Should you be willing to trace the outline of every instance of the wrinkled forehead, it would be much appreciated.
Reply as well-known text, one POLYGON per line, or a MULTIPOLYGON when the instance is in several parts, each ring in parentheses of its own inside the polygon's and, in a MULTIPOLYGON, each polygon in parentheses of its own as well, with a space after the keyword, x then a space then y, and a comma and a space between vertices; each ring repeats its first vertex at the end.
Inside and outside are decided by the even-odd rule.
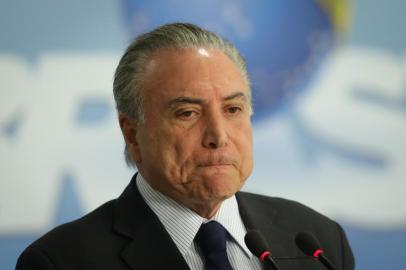
POLYGON ((228 54, 224 51, 216 47, 208 45, 206 46, 202 45, 202 46, 178 47, 171 46, 167 47, 158 48, 154 50, 147 54, 144 60, 144 70, 150 65, 151 61, 155 60, 160 56, 166 53, 170 52, 175 53, 179 55, 189 54, 192 52, 197 55, 202 57, 209 58, 215 55, 221 54, 234 64, 236 68, 240 70, 242 76, 246 79, 249 85, 249 78, 245 67, 241 67, 239 61, 237 57, 233 57, 228 54))
MULTIPOLYGON (((226 88, 231 87, 230 90, 246 92, 248 99, 251 100, 250 85, 239 66, 227 55, 218 49, 205 47, 198 47, 194 48, 167 48, 156 51, 149 58, 145 65, 143 76, 143 91, 148 92, 152 91, 154 96, 157 94, 164 94, 172 88, 176 88, 180 91, 189 92, 199 87, 200 83, 204 88, 204 84, 210 81, 226 88)), ((148 93, 143 93, 143 97, 147 98, 148 93)))
POLYGON ((168 49, 159 51, 152 55, 145 67, 143 87, 147 97, 150 93, 155 96, 170 94, 175 91, 182 92, 182 94, 197 92, 201 91, 201 88, 210 89, 220 88, 225 91, 241 91, 246 92, 249 97, 249 86, 239 68, 229 57, 219 50, 201 47, 186 49, 168 49))

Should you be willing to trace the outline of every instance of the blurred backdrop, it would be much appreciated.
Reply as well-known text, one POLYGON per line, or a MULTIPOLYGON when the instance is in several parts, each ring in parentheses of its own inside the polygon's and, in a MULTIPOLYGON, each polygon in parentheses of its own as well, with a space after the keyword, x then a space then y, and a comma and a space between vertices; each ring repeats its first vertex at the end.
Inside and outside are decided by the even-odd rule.
POLYGON ((251 76, 254 101, 254 137, 255 169, 244 190, 298 200, 339 221, 346 230, 356 257, 357 269, 405 269, 406 255, 406 101, 406 2, 402 0, 383 1, 375 0, 182 0, 140 1, 122 0, 8 1, 0 0, 0 269, 13 269, 19 253, 32 241, 56 225, 79 217, 106 201, 118 197, 134 172, 125 166, 122 153, 124 145, 117 122, 112 93, 112 77, 119 58, 133 37, 164 23, 178 21, 197 23, 226 37, 235 44, 246 58, 251 76))

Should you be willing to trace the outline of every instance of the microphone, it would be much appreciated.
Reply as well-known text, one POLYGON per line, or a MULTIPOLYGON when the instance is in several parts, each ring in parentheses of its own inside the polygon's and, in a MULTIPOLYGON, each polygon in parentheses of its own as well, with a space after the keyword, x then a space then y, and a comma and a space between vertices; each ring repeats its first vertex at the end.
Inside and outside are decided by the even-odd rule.
POLYGON ((249 250, 264 263, 270 267, 270 269, 279 270, 278 266, 277 265, 271 255, 271 253, 267 244, 264 238, 260 232, 252 230, 253 231, 248 231, 244 238, 246 244, 249 250))
POLYGON ((301 232, 296 235, 295 240, 296 244, 301 251, 307 255, 317 259, 328 269, 331 270, 335 270, 334 266, 333 265, 324 254, 324 250, 322 249, 320 244, 318 240, 311 233, 305 232, 301 232))

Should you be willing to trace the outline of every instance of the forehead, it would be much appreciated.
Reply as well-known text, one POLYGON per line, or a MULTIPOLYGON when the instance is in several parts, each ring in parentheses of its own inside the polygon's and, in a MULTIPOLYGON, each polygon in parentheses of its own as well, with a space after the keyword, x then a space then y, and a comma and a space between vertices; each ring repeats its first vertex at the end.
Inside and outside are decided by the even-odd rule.
POLYGON ((197 48, 189 49, 167 49, 158 51, 151 56, 145 67, 143 83, 144 98, 149 99, 149 97, 156 99, 158 98, 162 99, 173 98, 181 95, 185 96, 208 97, 215 95, 222 96, 226 96, 233 92, 238 91, 248 94, 249 88, 244 76, 241 71, 233 61, 227 56, 217 49, 197 48))

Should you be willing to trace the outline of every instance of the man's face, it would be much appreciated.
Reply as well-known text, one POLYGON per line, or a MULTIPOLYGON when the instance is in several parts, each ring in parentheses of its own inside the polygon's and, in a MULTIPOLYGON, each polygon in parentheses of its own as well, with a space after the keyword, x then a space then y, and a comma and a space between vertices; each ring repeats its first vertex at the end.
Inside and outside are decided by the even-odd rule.
POLYGON ((147 65, 144 79, 142 97, 143 95, 144 122, 139 124, 136 129, 136 146, 130 148, 139 171, 154 188, 191 208, 200 208, 195 205, 209 205, 218 203, 231 196, 240 189, 252 170, 252 134, 250 118, 249 88, 246 81, 237 67, 226 55, 219 50, 197 49, 177 50, 173 49, 160 51, 154 54, 147 65))

